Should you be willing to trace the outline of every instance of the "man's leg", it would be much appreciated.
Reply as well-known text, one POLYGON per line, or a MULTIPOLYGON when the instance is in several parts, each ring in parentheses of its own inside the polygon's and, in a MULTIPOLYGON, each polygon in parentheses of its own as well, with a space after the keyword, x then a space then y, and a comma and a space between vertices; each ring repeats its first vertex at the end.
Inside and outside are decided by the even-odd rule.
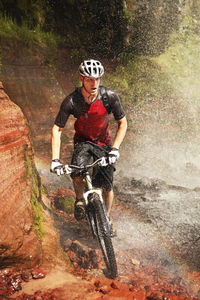
POLYGON ((110 214, 111 210, 114 197, 114 193, 113 190, 103 190, 103 197, 105 201, 106 208, 108 217, 110 216, 110 214))
POLYGON ((73 178, 73 183, 74 189, 76 196, 77 199, 79 199, 83 198, 83 194, 84 190, 85 182, 84 178, 81 176, 75 176, 77 177, 73 178))
POLYGON ((113 223, 110 218, 110 214, 111 210, 114 197, 114 193, 113 190, 103 190, 103 199, 104 197, 107 213, 108 218, 109 216, 109 220, 111 228, 111 236, 113 237, 117 236, 116 228, 115 227, 113 223))
MULTIPOLYGON (((83 196, 84 188, 85 184, 85 180, 81 175, 80 177, 80 173, 76 173, 78 174, 72 174, 73 183, 74 189, 76 196, 76 198, 74 210, 74 215, 77 220, 82 220, 85 216, 85 210, 83 196)), ((87 143, 81 142, 77 142, 76 144, 75 142, 74 150, 71 162, 72 165, 76 165, 79 166, 88 164, 92 155, 89 152, 89 146, 87 143)))
POLYGON ((85 182, 84 178, 81 176, 75 176, 77 177, 73 178, 73 182, 74 190, 76 195, 76 199, 74 209, 74 216, 77 221, 79 221, 85 218, 85 208, 84 204, 83 195, 84 190, 85 182))

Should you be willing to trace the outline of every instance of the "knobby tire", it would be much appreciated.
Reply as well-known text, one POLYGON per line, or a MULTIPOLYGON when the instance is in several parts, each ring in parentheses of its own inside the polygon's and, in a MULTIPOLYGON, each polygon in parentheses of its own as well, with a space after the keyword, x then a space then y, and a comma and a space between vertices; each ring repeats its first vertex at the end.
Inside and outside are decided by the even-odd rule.
POLYGON ((95 219, 93 205, 89 203, 88 207, 87 208, 87 216, 89 223, 90 224, 93 237, 94 238, 98 237, 97 236, 96 228, 95 219))
POLYGON ((94 207, 95 213, 95 222, 98 242, 102 251, 105 263, 109 272, 110 277, 113 279, 117 277, 118 276, 117 265, 113 246, 112 241, 110 234, 110 230, 103 205, 103 204, 97 194, 93 195, 93 200, 92 202, 94 207))

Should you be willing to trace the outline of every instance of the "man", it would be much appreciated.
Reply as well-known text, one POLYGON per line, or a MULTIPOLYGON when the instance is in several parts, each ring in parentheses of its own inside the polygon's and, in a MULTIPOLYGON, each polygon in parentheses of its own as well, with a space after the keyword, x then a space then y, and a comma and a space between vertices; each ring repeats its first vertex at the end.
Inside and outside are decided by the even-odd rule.
MULTIPOLYGON (((76 165, 83 165, 88 164, 91 158, 95 159, 107 155, 109 164, 106 166, 98 166, 93 169, 92 181, 94 186, 102 188, 108 216, 109 218, 114 195, 113 192, 113 179, 114 165, 120 156, 119 151, 120 146, 125 136, 127 128, 127 122, 124 111, 121 105, 119 97, 112 91, 100 85, 100 79, 104 73, 104 69, 101 63, 92 59, 83 61, 79 67, 80 79, 82 86, 78 88, 68 96, 64 100, 61 105, 60 110, 56 118, 52 131, 52 159, 51 170, 59 175, 64 173, 62 164, 59 159, 60 157, 61 137, 62 131, 71 113, 76 119, 74 126, 75 131, 74 140, 74 151, 71 164, 76 165), (111 143, 111 139, 108 128, 109 122, 109 113, 112 112, 118 125, 113 143, 111 143)), ((76 194, 76 198, 74 212, 74 216, 78 221, 85 217, 83 196, 84 186, 84 181, 80 174, 72 174, 74 189, 76 194)))

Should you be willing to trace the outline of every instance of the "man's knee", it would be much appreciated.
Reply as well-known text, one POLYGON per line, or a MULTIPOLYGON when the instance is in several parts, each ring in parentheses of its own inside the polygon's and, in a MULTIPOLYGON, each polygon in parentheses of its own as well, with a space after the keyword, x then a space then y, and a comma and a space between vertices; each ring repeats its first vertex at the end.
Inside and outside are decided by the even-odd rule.
POLYGON ((85 182, 85 179, 81 176, 77 176, 73 178, 73 183, 76 184, 80 184, 85 182))

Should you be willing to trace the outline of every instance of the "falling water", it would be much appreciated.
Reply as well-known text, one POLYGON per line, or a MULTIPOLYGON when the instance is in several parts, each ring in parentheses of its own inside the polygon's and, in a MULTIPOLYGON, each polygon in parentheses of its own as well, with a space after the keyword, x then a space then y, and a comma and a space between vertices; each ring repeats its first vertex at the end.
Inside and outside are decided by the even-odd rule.
MULTIPOLYGON (((118 199, 131 208, 133 215, 129 218, 125 215, 121 214, 118 220, 119 231, 123 237, 117 242, 118 247, 136 249, 140 253, 145 253, 146 257, 152 252, 157 254, 157 259, 161 261, 167 260, 175 269, 191 271, 200 271, 200 180, 200 128, 199 124, 200 110, 200 65, 199 61, 200 53, 200 41, 199 34, 192 31, 190 37, 186 37, 184 31, 179 32, 182 37, 172 37, 169 48, 161 55, 154 60, 164 70, 173 86, 173 94, 151 101, 144 101, 143 105, 135 108, 128 112, 129 120, 129 130, 125 143, 121 149, 121 159, 118 165, 115 185, 118 199)), ((200 287, 196 286, 197 292, 200 287)))

